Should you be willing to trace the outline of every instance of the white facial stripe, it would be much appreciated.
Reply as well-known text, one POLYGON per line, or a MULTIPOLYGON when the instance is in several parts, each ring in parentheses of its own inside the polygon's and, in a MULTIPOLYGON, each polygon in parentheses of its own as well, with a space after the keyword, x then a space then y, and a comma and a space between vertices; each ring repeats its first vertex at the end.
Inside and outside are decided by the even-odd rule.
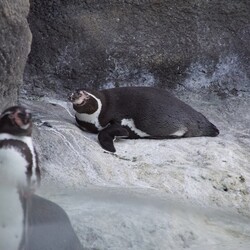
POLYGON ((127 126, 135 133, 139 136, 142 137, 146 137, 150 136, 150 135, 144 132, 139 129, 136 128, 135 124, 133 119, 122 119, 121 124, 123 126, 127 126))
POLYGON ((94 98, 97 102, 98 106, 97 110, 92 114, 90 114, 80 113, 76 112, 76 116, 79 120, 90 123, 95 125, 98 130, 102 130, 103 128, 100 124, 98 119, 101 111, 102 105, 101 100, 97 98, 93 95, 87 92, 89 96, 90 96, 94 98))

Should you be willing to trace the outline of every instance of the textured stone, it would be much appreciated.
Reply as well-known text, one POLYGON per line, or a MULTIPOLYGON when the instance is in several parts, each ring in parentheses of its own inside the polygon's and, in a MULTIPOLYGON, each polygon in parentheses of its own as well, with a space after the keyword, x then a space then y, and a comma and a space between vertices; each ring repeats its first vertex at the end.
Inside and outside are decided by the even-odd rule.
POLYGON ((214 100, 207 101, 195 94, 188 94, 184 100, 209 118, 220 130, 220 135, 214 138, 202 137, 173 140, 119 140, 115 142, 117 152, 113 154, 105 152, 98 143, 97 135, 84 132, 76 127, 71 103, 60 100, 45 98, 34 100, 21 100, 34 112, 34 140, 40 157, 43 175, 40 193, 44 196, 60 204, 68 213, 84 247, 88 249, 131 249, 136 250, 195 249, 214 250, 227 249, 249 250, 250 218, 250 139, 250 96, 234 96, 230 98, 222 99, 214 96, 214 100))
POLYGON ((28 106, 34 112, 34 123, 37 128, 34 132, 34 139, 37 145, 44 172, 43 185, 48 186, 52 183, 62 185, 62 190, 72 187, 78 189, 87 185, 104 186, 108 187, 152 189, 174 195, 206 207, 213 206, 232 210, 250 216, 250 177, 249 164, 250 158, 249 154, 250 146, 250 113, 248 112, 250 103, 250 94, 246 97, 235 97, 222 100, 217 97, 213 102, 195 98, 195 94, 186 96, 191 99, 183 99, 198 111, 201 112, 219 128, 221 134, 216 138, 206 137, 186 138, 175 140, 119 140, 115 142, 117 152, 113 154, 105 152, 98 143, 97 135, 81 131, 75 124, 74 114, 71 103, 53 99, 43 98, 38 101, 23 100, 24 104, 28 106))
POLYGON ((244 89, 250 75, 249 61, 250 57, 250 48, 249 44, 250 36, 250 5, 248 0, 216 0, 212 1, 200 0, 179 1, 167 0, 111 0, 107 1, 87 0, 69 0, 65 1, 53 0, 31 0, 31 11, 28 19, 34 37, 31 52, 26 70, 26 80, 33 92, 41 95, 46 88, 58 92, 80 86, 105 87, 127 85, 156 85, 160 87, 176 88, 180 86, 193 90, 208 87, 220 95, 224 96, 244 89), (188 77, 188 83, 192 83, 191 89, 185 81, 188 77))
POLYGON ((30 49, 31 39, 31 35, 27 21, 26 17, 27 17, 29 9, 29 1, 27 0, 15 1, 17 0, 1 0, 0 5, 0 106, 0 110, 2 110, 6 107, 13 104, 17 101, 18 93, 19 88, 22 83, 23 79, 23 73, 28 54, 30 49))

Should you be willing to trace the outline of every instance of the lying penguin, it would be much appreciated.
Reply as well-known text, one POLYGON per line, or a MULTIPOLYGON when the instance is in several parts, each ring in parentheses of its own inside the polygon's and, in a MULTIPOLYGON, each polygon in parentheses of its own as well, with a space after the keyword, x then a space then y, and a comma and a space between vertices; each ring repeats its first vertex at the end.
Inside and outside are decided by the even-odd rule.
POLYGON ((0 250, 81 250, 83 249, 72 227, 68 217, 64 210, 55 203, 33 194, 35 188, 39 185, 41 177, 37 154, 33 145, 32 138, 32 128, 31 113, 26 109, 20 106, 15 106, 5 110, 0 116, 0 217, 0 250))
POLYGON ((69 95, 69 100, 73 103, 73 107, 76 112, 75 117, 78 124, 82 129, 94 133, 98 133, 98 138, 101 146, 106 150, 111 152, 115 152, 115 148, 113 142, 116 137, 121 137, 131 139, 145 138, 150 139, 166 139, 203 136, 217 136, 219 131, 206 117, 165 90, 149 87, 121 87, 96 91, 78 90, 69 95))

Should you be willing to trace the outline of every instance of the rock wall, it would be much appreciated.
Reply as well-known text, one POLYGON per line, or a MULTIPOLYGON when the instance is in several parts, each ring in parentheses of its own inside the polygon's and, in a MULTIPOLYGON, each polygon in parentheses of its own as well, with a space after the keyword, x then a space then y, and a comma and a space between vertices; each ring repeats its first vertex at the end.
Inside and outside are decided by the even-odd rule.
POLYGON ((29 28, 26 17, 27 17, 29 9, 29 0, 22 0, 18 1, 14 0, 1 0, 0 5, 0 112, 6 107, 13 104, 17 101, 18 93, 19 88, 22 83, 23 79, 23 73, 29 51, 30 51, 31 37, 30 29, 29 28))
POLYGON ((249 42, 250 38, 250 5, 248 0, 215 0, 211 1, 201 0, 178 1, 168 0, 105 0, 101 1, 93 0, 43 0, 31 0, 31 8, 28 20, 34 37, 32 47, 25 73, 25 80, 33 93, 41 95, 46 88, 56 91, 65 90, 81 86, 91 86, 96 88, 126 85, 154 85, 171 88, 182 87, 189 89, 197 89, 208 87, 220 95, 237 94, 240 90, 245 91, 250 74, 250 68, 249 64, 250 54, 249 42))

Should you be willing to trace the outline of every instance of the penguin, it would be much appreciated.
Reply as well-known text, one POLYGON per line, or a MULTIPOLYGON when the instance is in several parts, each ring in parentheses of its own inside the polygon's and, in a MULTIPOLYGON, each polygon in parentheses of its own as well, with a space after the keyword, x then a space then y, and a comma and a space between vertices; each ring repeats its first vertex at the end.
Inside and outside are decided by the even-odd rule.
POLYGON ((116 151, 113 142, 115 138, 136 139, 142 138, 151 139, 168 139, 192 137, 205 136, 216 136, 220 133, 216 126, 209 121, 205 116, 174 96, 169 91, 152 87, 121 87, 117 88, 105 89, 100 91, 79 89, 70 94, 68 98, 76 112, 75 117, 77 123, 81 129, 98 134, 98 139, 101 146, 106 150, 112 152, 116 151))
POLYGON ((32 130, 31 115, 27 109, 19 106, 15 106, 5 110, 0 116, 0 195, 1 199, 0 206, 0 249, 16 250, 20 248, 20 243, 24 234, 24 213, 22 205, 20 201, 20 196, 27 192, 28 193, 27 186, 31 187, 40 183, 40 170, 38 164, 37 155, 32 142, 31 134, 32 130))
POLYGON ((47 250, 51 249, 56 250, 77 250, 83 249, 72 227, 68 217, 64 210, 56 204, 52 202, 34 194, 35 189, 39 187, 41 179, 41 173, 38 161, 38 157, 32 139, 32 116, 28 109, 21 106, 14 106, 4 110, 0 116, 0 218, 0 250, 47 250))

